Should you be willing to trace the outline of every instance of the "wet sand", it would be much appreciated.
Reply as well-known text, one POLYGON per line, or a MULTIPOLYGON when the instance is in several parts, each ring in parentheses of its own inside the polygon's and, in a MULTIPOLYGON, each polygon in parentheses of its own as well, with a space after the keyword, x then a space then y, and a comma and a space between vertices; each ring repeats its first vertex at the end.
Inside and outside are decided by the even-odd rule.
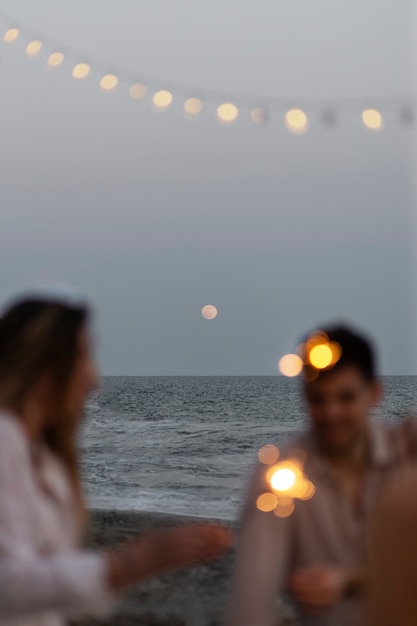
MULTIPOLYGON (((106 618, 85 620, 81 622, 83 626, 221 626, 226 600, 228 596, 233 564, 233 554, 230 550, 225 556, 212 563, 198 566, 144 582, 122 595, 111 613, 106 618)), ((174 524, 189 523, 193 518, 151 513, 95 510, 91 512, 90 529, 88 544, 95 548, 105 548, 149 530, 174 524)), ((288 611, 288 617, 281 623, 286 626, 296 626, 288 611)), ((235 524, 227 523, 229 527, 236 528, 235 524)), ((193 521, 203 522, 202 518, 193 521)))

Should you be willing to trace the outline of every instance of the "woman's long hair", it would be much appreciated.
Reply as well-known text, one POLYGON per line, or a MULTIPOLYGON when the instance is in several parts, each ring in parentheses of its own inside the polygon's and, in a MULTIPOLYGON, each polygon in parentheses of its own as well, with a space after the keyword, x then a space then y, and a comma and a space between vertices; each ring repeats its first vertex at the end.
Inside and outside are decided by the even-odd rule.
POLYGON ((67 303, 58 299, 54 300, 35 297, 29 297, 17 301, 8 308, 0 320, 0 407, 10 410, 17 418, 22 419, 22 410, 31 393, 45 374, 50 377, 52 394, 50 399, 52 416, 42 434, 43 441, 66 468, 70 479, 81 519, 85 511, 80 483, 76 449, 76 422, 65 412, 65 400, 68 387, 78 355, 80 334, 87 324, 89 312, 85 305, 67 303))

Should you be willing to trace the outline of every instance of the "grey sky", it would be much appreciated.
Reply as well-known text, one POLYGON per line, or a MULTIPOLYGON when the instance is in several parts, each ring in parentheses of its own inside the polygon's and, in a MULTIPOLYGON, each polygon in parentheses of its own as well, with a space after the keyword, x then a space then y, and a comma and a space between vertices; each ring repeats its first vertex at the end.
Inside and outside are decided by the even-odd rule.
MULTIPOLYGON (((114 93, 102 93, 98 87, 99 72, 80 82, 71 78, 71 64, 52 71, 45 67, 46 52, 33 60, 25 57, 23 41, 1 46, 2 114, 0 121, 1 158, 0 298, 22 286, 60 280, 85 291, 96 306, 100 364, 104 374, 275 374, 278 357, 294 348, 301 333, 320 322, 343 318, 369 330, 379 343, 384 374, 416 373, 414 314, 412 132, 398 121, 398 110, 381 103, 385 124, 383 133, 370 133, 360 124, 360 108, 340 111, 335 129, 324 129, 314 108, 304 107, 311 120, 309 131, 300 138, 288 133, 282 123, 283 111, 274 111, 266 128, 255 128, 248 120, 248 108, 244 106, 236 123, 227 127, 216 122, 214 102, 197 121, 184 121, 179 97, 166 113, 153 113, 149 100, 134 103, 127 95, 129 84, 122 82, 114 93), (215 321, 204 321, 199 311, 207 303, 216 304, 220 314, 215 321)), ((104 61, 104 67, 120 66, 135 73, 161 77, 160 88, 173 81, 255 96, 287 96, 302 107, 305 98, 371 97, 363 104, 378 105, 378 96, 413 92, 411 1, 335 0, 111 0, 1 0, 0 8, 41 32, 104 61)))

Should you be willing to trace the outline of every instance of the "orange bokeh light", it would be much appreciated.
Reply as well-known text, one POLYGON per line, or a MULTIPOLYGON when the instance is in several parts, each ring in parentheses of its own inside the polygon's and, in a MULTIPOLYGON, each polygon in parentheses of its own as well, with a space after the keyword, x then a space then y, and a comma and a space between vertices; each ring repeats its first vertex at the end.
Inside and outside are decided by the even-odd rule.
POLYGON ((275 446, 270 444, 266 444, 259 450, 258 454, 258 458, 261 463, 267 465, 271 465, 275 463, 278 459, 280 454, 278 448, 275 446))

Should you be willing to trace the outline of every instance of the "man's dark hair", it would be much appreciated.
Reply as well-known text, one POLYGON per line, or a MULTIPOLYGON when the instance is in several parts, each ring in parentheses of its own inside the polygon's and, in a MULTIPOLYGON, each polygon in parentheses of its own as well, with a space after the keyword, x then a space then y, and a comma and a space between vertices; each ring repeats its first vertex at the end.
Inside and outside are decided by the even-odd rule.
MULTIPOLYGON (((374 380, 376 376, 376 361, 375 348, 371 341, 347 325, 342 324, 338 325, 320 327, 320 331, 326 334, 329 342, 335 342, 341 347, 341 354, 339 359, 333 367, 320 371, 319 376, 343 367, 351 366, 359 370, 366 381, 370 382, 374 380)), ((309 373, 311 366, 305 366, 306 380, 312 380, 317 377, 317 369, 315 378, 310 378, 309 373)), ((314 332, 310 336, 314 336, 314 332)))

